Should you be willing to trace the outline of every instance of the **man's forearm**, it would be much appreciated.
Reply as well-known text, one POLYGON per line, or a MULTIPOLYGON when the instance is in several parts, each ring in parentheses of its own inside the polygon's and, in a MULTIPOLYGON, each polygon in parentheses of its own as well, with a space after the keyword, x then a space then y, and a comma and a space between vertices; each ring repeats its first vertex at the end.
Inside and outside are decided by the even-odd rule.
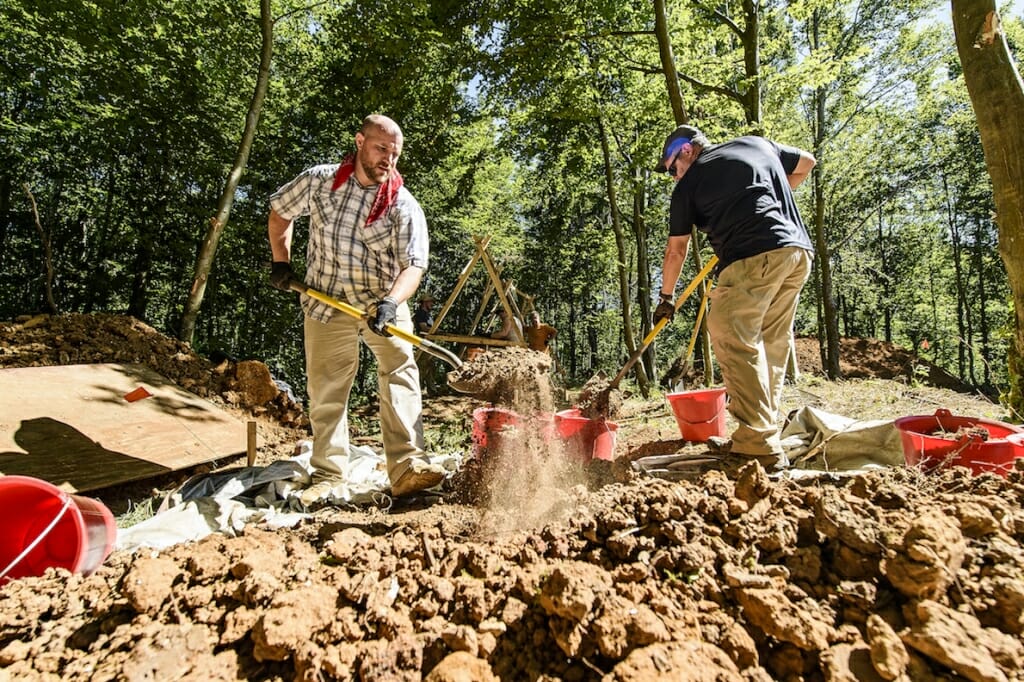
POLYGON ((688 252, 689 236, 680 236, 674 237, 670 236, 667 243, 662 268, 662 282, 659 295, 666 295, 672 297, 688 252))
POLYGON ((272 209, 268 221, 268 235, 270 243, 273 261, 290 262, 291 256, 290 252, 293 230, 293 221, 285 219, 279 215, 272 209))
POLYGON ((401 271, 389 291, 388 296, 400 304, 413 296, 420 284, 424 270, 420 267, 410 266, 401 271))

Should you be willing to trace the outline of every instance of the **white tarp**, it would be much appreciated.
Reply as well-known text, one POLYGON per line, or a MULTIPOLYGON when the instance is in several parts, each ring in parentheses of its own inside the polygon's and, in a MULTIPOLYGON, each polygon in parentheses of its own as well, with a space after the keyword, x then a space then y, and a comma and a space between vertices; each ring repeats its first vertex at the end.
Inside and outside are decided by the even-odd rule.
MULTIPOLYGON (((790 468, 772 475, 796 478, 819 475, 823 472, 853 474, 891 466, 903 466, 904 460, 901 438, 893 420, 860 420, 834 414, 808 406, 795 411, 781 433, 783 446, 790 462, 790 468)), ((720 455, 704 452, 653 456, 639 459, 633 462, 634 469, 651 475, 672 479, 691 477, 695 469, 713 467, 720 455)))
MULTIPOLYGON (((183 542, 197 540, 214 532, 234 535, 248 524, 263 522, 272 527, 292 527, 308 515, 301 496, 313 481, 314 471, 310 464, 311 443, 304 441, 300 445, 300 455, 262 467, 246 467, 192 478, 165 498, 154 516, 131 527, 118 530, 115 549, 134 550, 145 547, 159 549, 183 542)), ((328 504, 362 506, 368 505, 387 506, 390 502, 385 456, 368 447, 352 446, 345 470, 322 502, 328 504)), ((432 456, 430 461, 454 472, 461 464, 462 454, 432 456)))

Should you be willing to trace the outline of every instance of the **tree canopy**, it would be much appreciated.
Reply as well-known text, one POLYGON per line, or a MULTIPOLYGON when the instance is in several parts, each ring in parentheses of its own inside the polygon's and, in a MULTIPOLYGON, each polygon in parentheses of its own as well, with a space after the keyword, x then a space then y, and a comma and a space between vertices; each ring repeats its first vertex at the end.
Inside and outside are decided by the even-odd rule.
MULTIPOLYGON (((0 7, 0 304, 4 318, 41 311, 113 312, 132 315, 171 335, 179 335, 204 242, 228 187, 230 204, 190 335, 196 350, 262 359, 281 377, 302 388, 301 314, 295 298, 268 286, 267 196, 303 168, 340 159, 365 114, 386 113, 406 132, 401 173, 427 214, 433 248, 424 287, 443 302, 484 235, 503 273, 560 332, 553 352, 567 382, 579 384, 601 369, 614 375, 647 331, 666 235, 670 180, 652 172, 663 139, 683 115, 717 141, 754 132, 813 152, 820 163, 797 197, 818 249, 814 276, 800 304, 797 333, 819 337, 826 366, 838 367, 838 336, 876 336, 908 347, 992 395, 1010 386, 1007 357, 1017 330, 1010 280, 998 256, 999 232, 986 159, 991 153, 968 94, 951 24, 934 0, 757 2, 549 0, 416 0, 406 3, 269 0, 273 48, 256 122, 251 118, 265 35, 259 0, 9 0, 0 7), (672 55, 668 71, 658 33, 660 6, 672 55), (248 120, 252 144, 238 163, 248 120)), ((659 337, 638 380, 657 382, 686 345, 696 318, 697 296, 659 337)), ((476 274, 445 320, 450 329, 469 331, 487 284, 476 274)), ((1020 17, 1002 16, 1002 30, 1012 58, 1022 33, 1020 17)), ((299 224, 294 267, 301 274, 305 235, 299 224)))

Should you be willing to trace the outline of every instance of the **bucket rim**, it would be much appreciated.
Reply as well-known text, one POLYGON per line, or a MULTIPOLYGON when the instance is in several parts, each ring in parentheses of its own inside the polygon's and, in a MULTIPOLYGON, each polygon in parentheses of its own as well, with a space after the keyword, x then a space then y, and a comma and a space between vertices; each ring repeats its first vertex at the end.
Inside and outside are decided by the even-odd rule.
POLYGON ((1005 440, 1019 434, 1024 434, 1024 427, 988 418, 963 415, 955 415, 946 409, 939 409, 932 415, 908 415, 896 418, 893 422, 894 426, 901 432, 916 434, 925 437, 935 437, 933 432, 923 432, 911 426, 914 422, 930 420, 940 428, 944 428, 941 420, 969 421, 972 425, 993 426, 1001 430, 1010 431, 1006 434, 1001 436, 990 436, 985 442, 1005 440))
POLYGON ((716 394, 727 393, 727 388, 723 386, 719 387, 715 387, 699 389, 693 389, 682 391, 673 391, 665 394, 666 398, 687 395, 693 395, 699 393, 712 393, 716 394))

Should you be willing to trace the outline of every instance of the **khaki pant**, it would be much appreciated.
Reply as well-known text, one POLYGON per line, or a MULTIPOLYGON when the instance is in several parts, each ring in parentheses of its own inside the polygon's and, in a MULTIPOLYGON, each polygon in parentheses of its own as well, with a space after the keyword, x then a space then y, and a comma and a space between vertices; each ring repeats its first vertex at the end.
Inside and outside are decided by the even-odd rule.
MULTIPOLYGON (((358 366, 360 336, 376 357, 378 368, 378 384, 381 434, 390 480, 395 481, 405 472, 413 459, 423 457, 422 401, 418 372, 412 344, 394 337, 382 337, 370 331, 365 322, 337 312, 327 324, 306 317, 304 322, 307 386, 310 403, 310 419, 313 431, 313 448, 311 463, 318 473, 330 475, 345 474, 349 460, 348 401, 358 366)), ((413 327, 408 305, 398 305, 396 326, 411 332, 413 327)))
POLYGON ((790 346, 793 341, 793 323, 800 292, 810 273, 813 256, 809 251, 795 247, 786 247, 741 260, 731 264, 724 269, 710 295, 711 304, 708 316, 708 327, 714 349, 730 399, 729 410, 739 424, 732 436, 732 451, 749 455, 775 455, 783 453, 779 434, 778 417, 790 346))

